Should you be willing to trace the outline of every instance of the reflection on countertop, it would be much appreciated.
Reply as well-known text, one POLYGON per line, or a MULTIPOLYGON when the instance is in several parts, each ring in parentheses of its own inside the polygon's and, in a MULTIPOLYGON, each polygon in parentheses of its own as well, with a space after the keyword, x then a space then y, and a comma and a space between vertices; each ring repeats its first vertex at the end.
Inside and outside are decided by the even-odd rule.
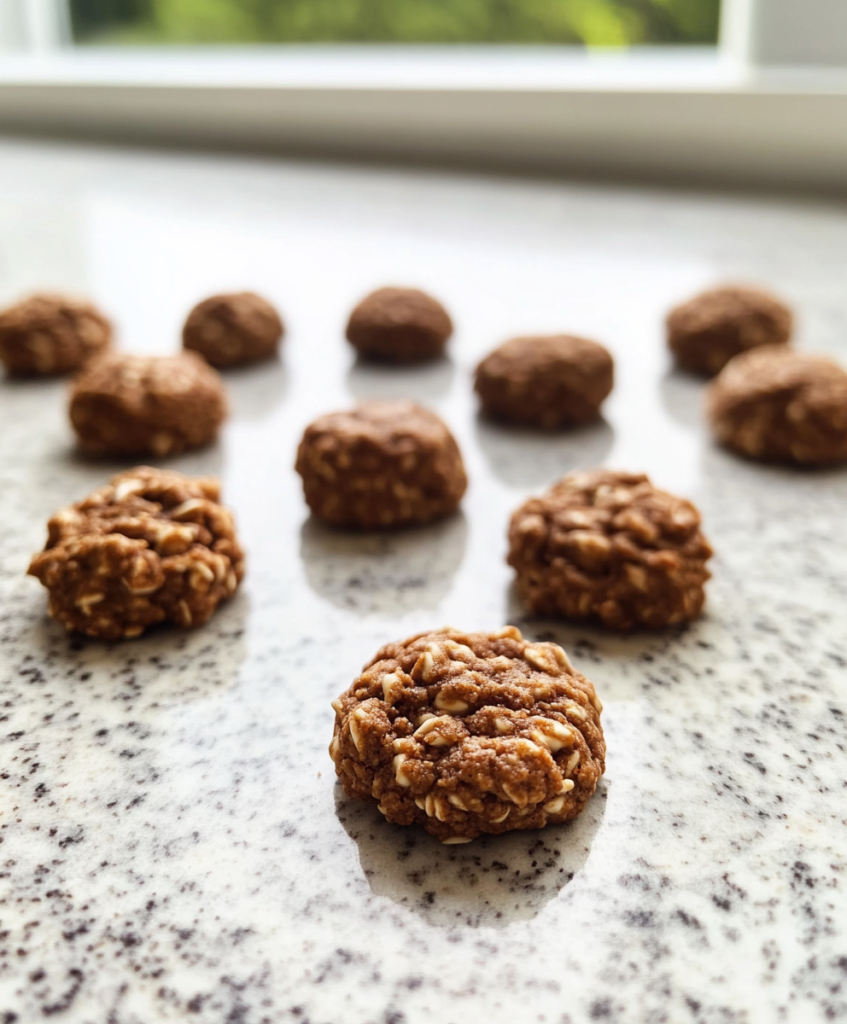
POLYGON ((663 403, 669 415, 682 426, 695 430, 702 427, 705 421, 704 399, 707 381, 677 369, 669 369, 661 379, 660 392, 663 403))
POLYGON ((386 897, 421 916, 429 925, 504 928, 515 921, 532 919, 573 879, 586 862, 606 805, 608 781, 602 781, 583 813, 573 822, 537 831, 507 833, 501 836, 484 836, 466 846, 445 846, 422 830, 405 828, 387 823, 374 806, 349 799, 336 784, 336 808, 339 821, 356 844, 362 869, 375 896, 386 897))
POLYGON ((515 488, 545 488, 574 470, 600 466, 610 451, 614 442, 613 428, 604 419, 574 428, 555 431, 545 431, 498 423, 478 412, 475 424, 477 441, 494 475, 504 483, 515 488))
POLYGON ((222 374, 230 402, 230 412, 233 417, 243 419, 262 419, 285 399, 289 388, 288 375, 284 364, 284 352, 280 357, 242 367, 226 370, 222 374))
POLYGON ((370 400, 411 399, 426 405, 443 396, 449 389, 455 373, 455 366, 449 354, 435 359, 412 365, 390 365, 357 356, 347 373, 347 386, 357 403, 370 400))
POLYGON ((417 609, 435 609, 446 595, 463 559, 467 534, 467 521, 464 512, 460 511, 446 519, 424 527, 379 533, 346 532, 327 526, 311 516, 302 525, 300 551, 309 585, 319 594, 334 603, 358 614, 382 614, 417 609))

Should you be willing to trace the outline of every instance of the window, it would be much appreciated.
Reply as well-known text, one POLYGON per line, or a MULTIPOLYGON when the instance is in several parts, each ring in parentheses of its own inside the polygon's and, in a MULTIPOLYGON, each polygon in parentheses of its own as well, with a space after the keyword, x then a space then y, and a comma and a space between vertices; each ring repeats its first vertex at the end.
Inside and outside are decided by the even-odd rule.
POLYGON ((0 102, 0 130, 370 159, 460 163, 477 167, 684 181, 843 190, 847 174, 847 134, 834 129, 847 118, 847 0, 471 0, 0 0, 0 102))
POLYGON ((619 47, 644 44, 709 45, 717 44, 720 0, 70 0, 70 17, 74 42, 85 44, 334 43, 491 44, 576 44, 605 47, 619 47))

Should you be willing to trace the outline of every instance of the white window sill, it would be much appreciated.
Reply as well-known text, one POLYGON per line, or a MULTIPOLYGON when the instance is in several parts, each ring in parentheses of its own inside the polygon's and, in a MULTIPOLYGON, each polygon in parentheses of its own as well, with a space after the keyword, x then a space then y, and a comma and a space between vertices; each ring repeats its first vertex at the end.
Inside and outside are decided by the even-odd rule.
POLYGON ((646 51, 626 54, 570 51, 553 48, 463 48, 293 47, 260 49, 106 51, 92 48, 58 55, 0 58, 0 130, 142 141, 424 161, 446 161, 557 172, 842 190, 847 179, 847 71, 751 71, 712 50, 646 51))

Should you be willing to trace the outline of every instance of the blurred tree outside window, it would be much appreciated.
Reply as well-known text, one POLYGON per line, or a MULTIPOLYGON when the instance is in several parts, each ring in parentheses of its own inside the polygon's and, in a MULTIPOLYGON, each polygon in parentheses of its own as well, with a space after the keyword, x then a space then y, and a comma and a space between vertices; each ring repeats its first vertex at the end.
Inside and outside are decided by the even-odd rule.
POLYGON ((75 43, 105 45, 343 43, 470 44, 565 44, 604 47, 622 47, 642 45, 716 45, 720 0, 69 0, 73 36, 75 43))

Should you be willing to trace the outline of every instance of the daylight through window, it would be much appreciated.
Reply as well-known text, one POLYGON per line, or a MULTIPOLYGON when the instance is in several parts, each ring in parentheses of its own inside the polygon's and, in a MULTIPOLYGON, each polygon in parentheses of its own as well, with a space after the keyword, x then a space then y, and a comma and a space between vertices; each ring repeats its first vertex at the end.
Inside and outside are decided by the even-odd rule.
POLYGON ((720 0, 69 0, 73 40, 80 44, 128 45, 270 43, 563 44, 611 47, 646 45, 713 45, 717 43, 720 0))

